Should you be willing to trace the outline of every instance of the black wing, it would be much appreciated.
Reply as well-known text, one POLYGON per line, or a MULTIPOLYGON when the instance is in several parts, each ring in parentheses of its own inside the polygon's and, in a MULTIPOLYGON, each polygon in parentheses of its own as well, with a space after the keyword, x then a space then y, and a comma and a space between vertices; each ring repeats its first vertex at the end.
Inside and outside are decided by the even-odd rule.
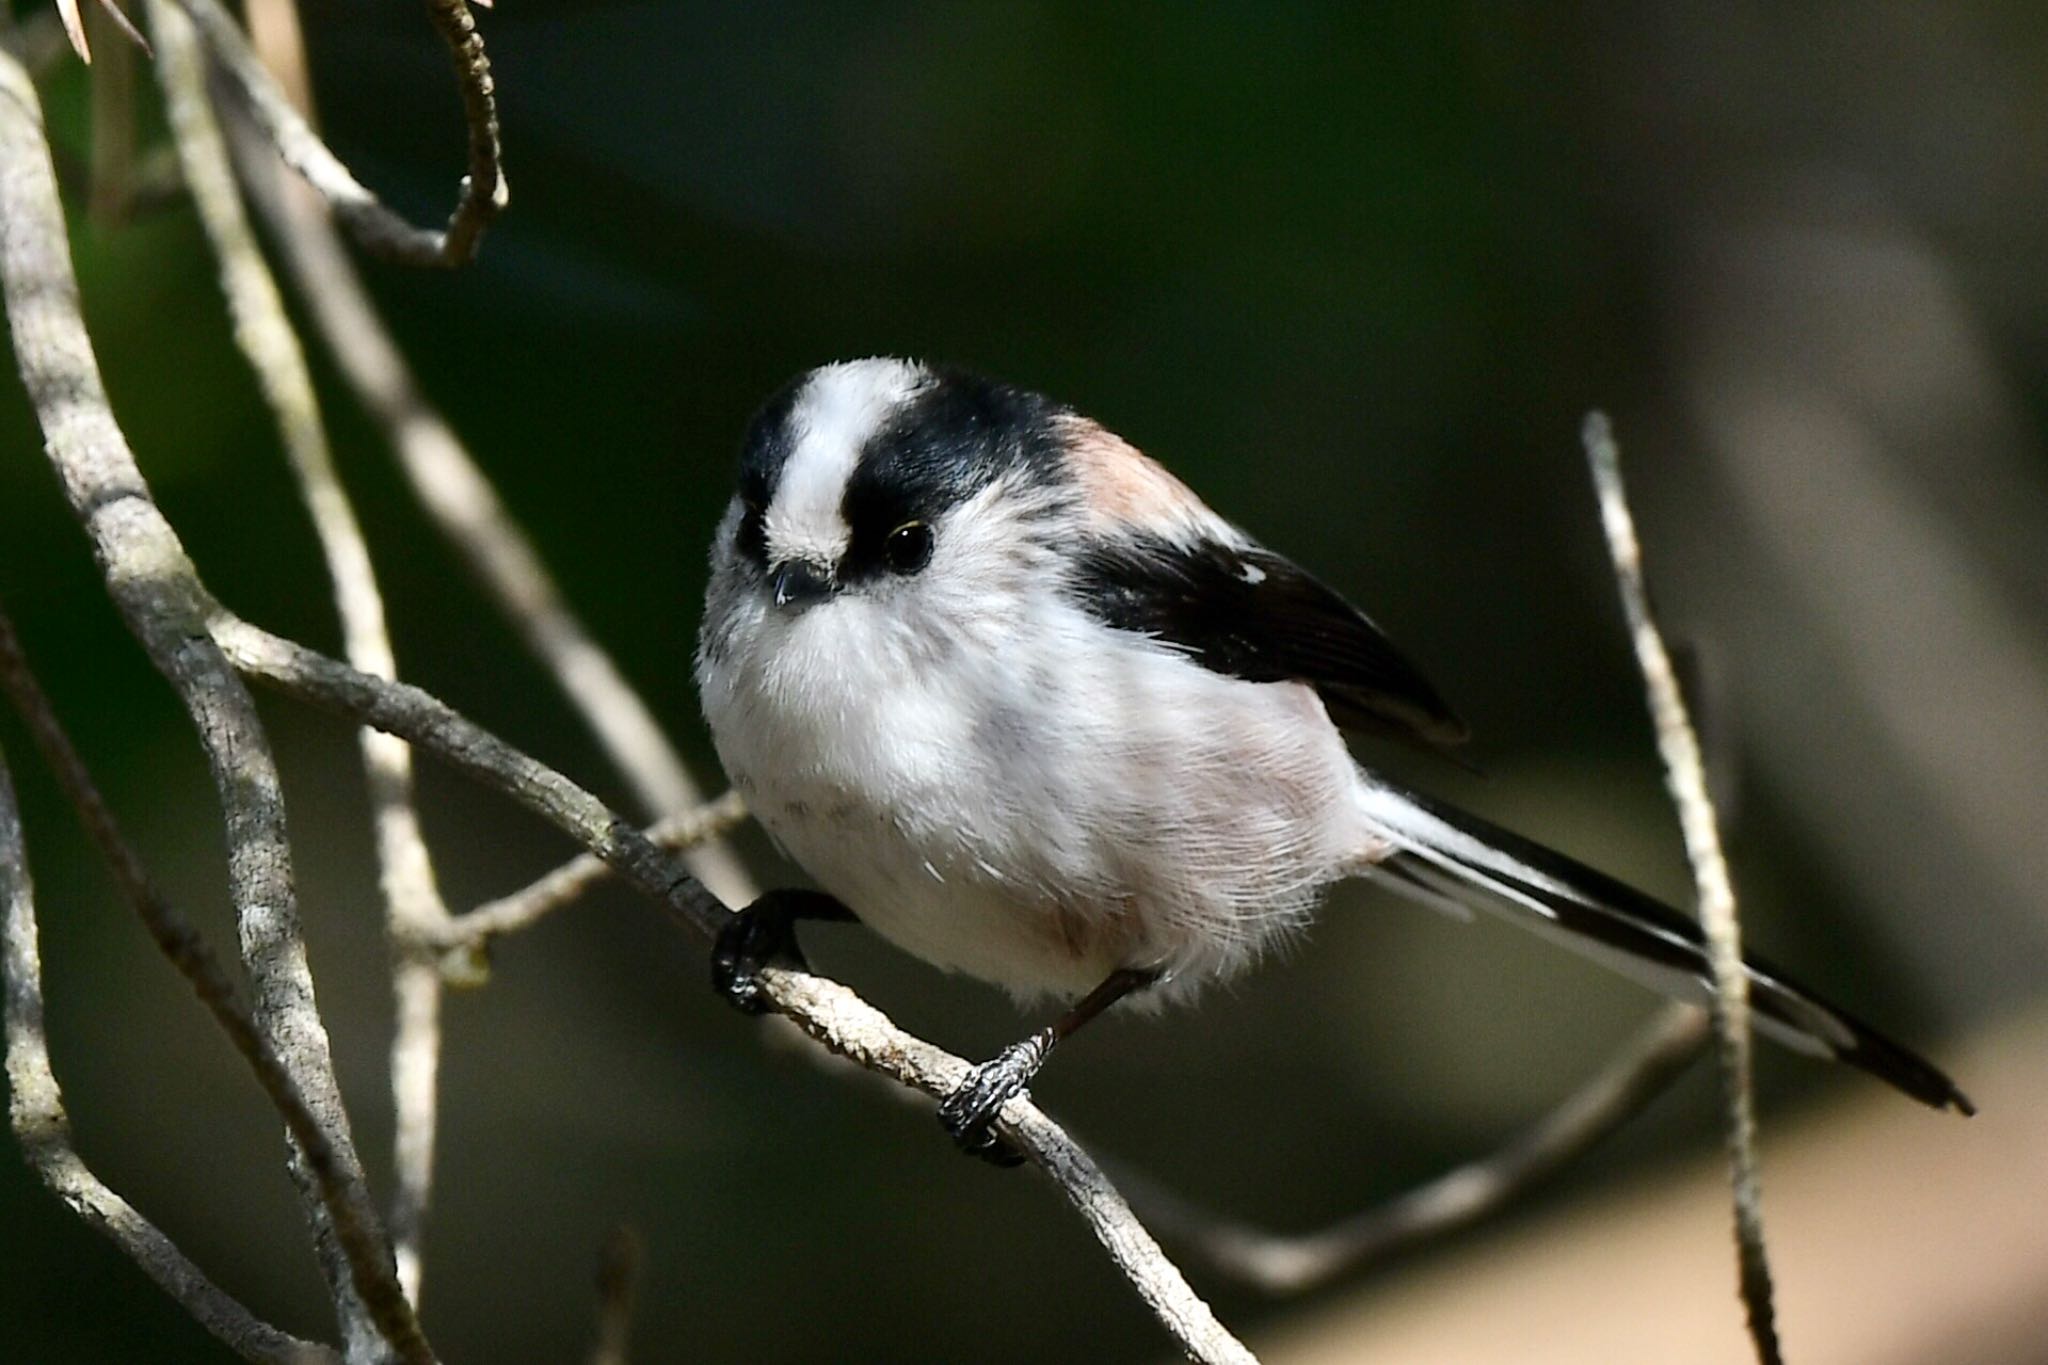
POLYGON ((1369 618, 1292 562, 1259 546, 1234 547, 1208 538, 1188 545, 1162 536, 1141 533, 1096 541, 1082 550, 1073 590, 1086 609, 1110 626, 1154 637, 1216 672, 1256 682, 1297 680, 1314 687, 1337 725, 1439 748, 1463 742, 1469 731, 1426 680, 1369 618))

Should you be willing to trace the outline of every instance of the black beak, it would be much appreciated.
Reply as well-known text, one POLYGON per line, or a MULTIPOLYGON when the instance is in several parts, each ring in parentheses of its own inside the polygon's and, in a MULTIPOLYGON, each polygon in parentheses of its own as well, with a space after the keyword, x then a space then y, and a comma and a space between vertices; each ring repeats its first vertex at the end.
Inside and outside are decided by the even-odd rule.
POLYGON ((781 608, 808 606, 832 595, 837 590, 827 570, 822 570, 809 560, 788 560, 774 567, 772 573, 775 604, 781 608))

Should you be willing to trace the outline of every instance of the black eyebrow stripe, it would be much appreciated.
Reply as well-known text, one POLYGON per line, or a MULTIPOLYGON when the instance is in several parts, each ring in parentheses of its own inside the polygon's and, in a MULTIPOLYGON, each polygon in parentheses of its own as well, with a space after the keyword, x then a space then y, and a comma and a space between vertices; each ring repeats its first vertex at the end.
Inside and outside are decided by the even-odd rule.
POLYGON ((863 446, 847 485, 843 507, 852 526, 855 512, 893 498, 931 515, 974 495, 1005 474, 1020 473, 1036 481, 1064 477, 1065 463, 1054 419, 1066 409, 1038 394, 952 368, 932 370, 930 379, 863 446))
POLYGON ((749 420, 741 445, 738 476, 738 492, 749 508, 765 509, 795 447, 789 417, 802 393, 809 385, 815 371, 808 371, 787 382, 767 399, 749 420))
POLYGON ((1057 420, 1066 409, 1041 395, 954 369, 938 369, 862 447, 842 496, 840 510, 852 538, 841 569, 843 579, 879 571, 882 542, 891 530, 909 521, 939 522, 946 511, 1005 478, 1020 477, 1036 485, 1071 482, 1057 420))

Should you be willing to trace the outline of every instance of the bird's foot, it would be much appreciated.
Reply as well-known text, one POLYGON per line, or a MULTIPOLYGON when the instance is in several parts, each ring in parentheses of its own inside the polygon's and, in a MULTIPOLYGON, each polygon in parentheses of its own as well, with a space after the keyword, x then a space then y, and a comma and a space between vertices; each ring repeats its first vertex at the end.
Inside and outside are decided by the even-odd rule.
POLYGON ((992 1059, 974 1067, 958 1087, 938 1106, 939 1121, 962 1152, 1003 1167, 1019 1166, 1026 1158, 995 1129, 993 1121, 1004 1104, 1024 1091, 1043 1062, 1052 1042, 1049 1032, 1037 1034, 1007 1048, 992 1059))
POLYGON ((761 968, 776 962, 807 971, 808 966, 795 937, 794 921, 801 917, 794 896, 802 894, 771 890, 731 917, 720 930, 711 954, 712 986, 734 1007, 753 1016, 767 1012, 769 1005, 760 975, 761 968))

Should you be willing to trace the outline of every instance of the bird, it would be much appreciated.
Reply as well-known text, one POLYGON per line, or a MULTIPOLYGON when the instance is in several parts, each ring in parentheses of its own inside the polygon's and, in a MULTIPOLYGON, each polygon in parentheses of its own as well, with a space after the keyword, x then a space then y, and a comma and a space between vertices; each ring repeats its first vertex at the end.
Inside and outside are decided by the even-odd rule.
MULTIPOLYGON (((1121 1000, 1148 1007, 1187 998, 1301 936, 1329 886, 1362 877, 1444 910, 1487 909, 1674 995, 1704 997, 1713 979, 1699 923, 1621 881, 1439 799, 1397 784, 1354 757, 1353 740, 1391 741, 1450 755, 1469 732, 1436 689, 1370 618, 1305 570, 1218 515, 1163 465, 1092 419, 1042 394, 952 367, 881 356, 817 366, 785 384, 755 414, 741 442, 736 490, 716 528, 695 668, 704 715, 725 773, 771 839, 817 886, 771 890, 729 919, 711 953, 714 986, 743 1011, 768 1008, 759 972, 776 961, 803 966, 796 922, 855 919, 915 958, 1001 986, 1025 1005, 1051 996, 1069 1008, 979 1066, 938 1106, 940 1119, 961 1149, 1002 1165, 1022 1159, 994 1127, 1000 1107, 1027 1087, 1057 1043, 1121 1000)), ((1971 1102, 1937 1066, 1755 957, 1744 963, 1756 1026, 1796 1050, 1845 1062, 1934 1107, 1973 1113, 1971 1102)))

